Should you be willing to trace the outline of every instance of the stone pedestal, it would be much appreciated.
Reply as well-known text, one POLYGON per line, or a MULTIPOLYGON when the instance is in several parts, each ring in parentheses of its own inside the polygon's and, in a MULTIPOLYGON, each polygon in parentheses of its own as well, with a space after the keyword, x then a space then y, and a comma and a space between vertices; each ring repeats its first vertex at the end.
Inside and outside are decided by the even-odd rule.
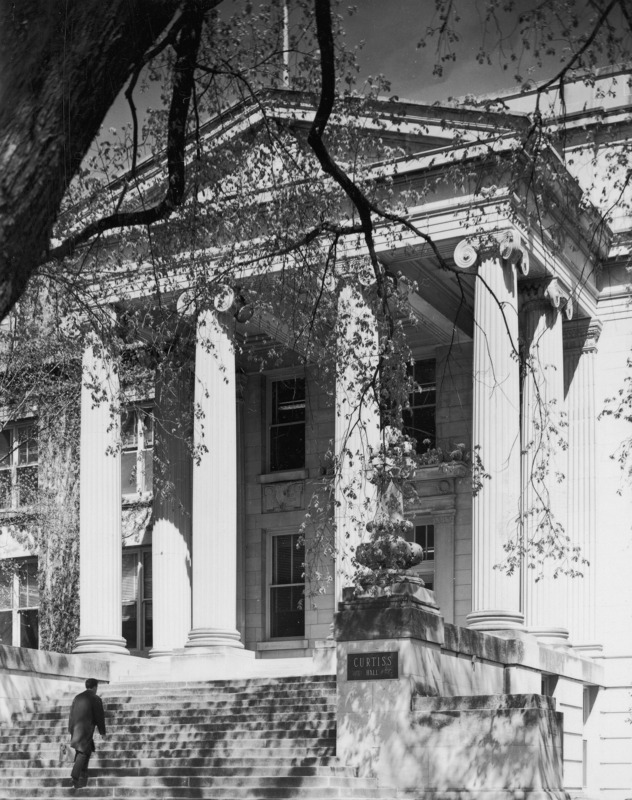
POLYGON ((455 261, 459 267, 468 268, 478 265, 478 278, 475 291, 473 388, 473 449, 481 465, 474 465, 474 477, 483 472, 491 475, 490 479, 482 479, 480 488, 473 500, 472 611, 467 618, 469 627, 488 631, 523 628, 524 618, 522 606, 520 565, 509 575, 505 569, 495 567, 505 561, 507 554, 504 546, 509 542, 519 540, 518 520, 520 505, 520 410, 518 336, 518 305, 516 259, 503 259, 499 248, 477 250, 466 244, 455 251, 455 261))
POLYGON ((80 506, 80 634, 73 653, 111 653, 128 654, 121 632, 121 607, 122 555, 121 508, 120 420, 118 408, 119 380, 102 344, 94 339, 84 352, 81 395, 80 506))
POLYGON ((169 363, 160 366, 156 384, 154 466, 154 521, 152 533, 152 573, 153 647, 149 655, 153 658, 171 655, 173 650, 184 647, 191 627, 191 483, 192 461, 186 438, 187 411, 186 404, 191 396, 188 375, 169 363))
POLYGON ((338 341, 336 380, 335 452, 337 463, 337 470, 335 487, 336 551, 335 596, 339 602, 344 587, 349 584, 353 573, 351 562, 357 546, 367 537, 366 523, 375 516, 374 498, 375 488, 367 479, 367 460, 371 449, 378 449, 380 440, 379 411, 371 387, 378 364, 378 334, 376 320, 359 292, 350 286, 344 286, 340 293, 336 326, 338 341))
POLYGON ((186 646, 192 653, 201 648, 210 649, 243 648, 236 626, 237 519, 236 410, 235 362, 233 348, 227 330, 212 311, 204 311, 198 320, 195 362, 193 495, 193 552, 192 627, 186 646))
POLYGON ((381 598, 352 600, 341 603, 335 618, 338 700, 336 753, 339 759, 362 776, 376 776, 381 787, 431 800, 441 797, 512 800, 568 800, 562 782, 562 719, 552 699, 535 694, 503 695, 506 665, 512 665, 514 684, 525 676, 540 676, 532 669, 520 670, 523 643, 445 624, 429 596, 405 589, 403 593, 381 598))

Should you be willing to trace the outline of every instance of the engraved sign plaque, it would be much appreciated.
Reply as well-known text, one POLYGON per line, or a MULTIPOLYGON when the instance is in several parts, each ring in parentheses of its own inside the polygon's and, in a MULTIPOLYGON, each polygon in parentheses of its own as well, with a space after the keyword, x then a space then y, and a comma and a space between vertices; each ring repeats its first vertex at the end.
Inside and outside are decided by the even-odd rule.
POLYGON ((347 655, 347 681, 360 680, 381 680, 396 679, 399 677, 398 666, 398 651, 383 652, 355 653, 347 655))

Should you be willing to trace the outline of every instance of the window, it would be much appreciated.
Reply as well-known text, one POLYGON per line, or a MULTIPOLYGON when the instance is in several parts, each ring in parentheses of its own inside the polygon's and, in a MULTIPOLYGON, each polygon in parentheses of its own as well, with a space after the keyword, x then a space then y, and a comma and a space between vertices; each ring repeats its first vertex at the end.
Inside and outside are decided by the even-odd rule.
POLYGON ((130 495, 141 495, 151 493, 153 482, 154 421, 151 407, 129 408, 123 416, 121 426, 122 451, 121 456, 121 488, 123 496, 130 495))
POLYGON ((303 468, 305 464, 305 412, 306 408, 305 395, 305 380, 301 378, 290 378, 292 379, 275 380, 271 383, 271 415, 269 447, 270 472, 303 468))
POLYGON ((4 561, 0 567, 0 644, 36 649, 39 645, 39 603, 38 568, 36 558, 16 561, 4 561))
POLYGON ((152 558, 150 549, 143 549, 123 552, 122 561, 122 635, 126 642, 127 648, 131 650, 144 650, 153 647, 152 604, 152 558))
POLYGON ((38 480, 38 448, 37 427, 34 421, 12 424, 0 431, 0 508, 9 509, 17 509, 31 506, 37 498, 38 480))
POLYGON ((416 439, 416 449, 419 453, 424 452, 430 447, 434 447, 436 442, 436 370, 434 360, 415 361, 412 371, 412 377, 415 383, 415 390, 410 396, 410 408, 403 412, 404 433, 416 439))
POLYGON ((305 625, 304 600, 304 560, 305 556, 304 545, 299 534, 272 535, 271 547, 270 612, 270 638, 303 637, 305 625))
POLYGON ((434 590, 435 564, 435 537, 434 524, 426 523, 421 524, 415 524, 414 528, 406 538, 410 541, 420 545, 424 552, 424 558, 420 565, 419 565, 412 570, 424 580, 427 589, 434 590))

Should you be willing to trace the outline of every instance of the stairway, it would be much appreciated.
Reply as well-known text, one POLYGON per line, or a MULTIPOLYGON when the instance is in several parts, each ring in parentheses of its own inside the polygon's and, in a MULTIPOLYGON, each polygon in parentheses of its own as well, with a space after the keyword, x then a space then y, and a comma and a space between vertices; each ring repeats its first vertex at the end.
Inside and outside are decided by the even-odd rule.
POLYGON ((336 681, 328 676, 185 683, 116 684, 99 689, 106 709, 107 738, 95 737, 97 749, 90 762, 88 787, 74 792, 69 779, 71 764, 58 764, 59 742, 68 741, 67 720, 71 696, 31 714, 16 715, 10 727, 3 726, 0 736, 0 800, 46 797, 52 800, 73 795, 94 798, 146 798, 220 800, 329 800, 335 798, 366 800, 383 796, 374 780, 355 777, 351 769, 340 765, 335 759, 336 681))

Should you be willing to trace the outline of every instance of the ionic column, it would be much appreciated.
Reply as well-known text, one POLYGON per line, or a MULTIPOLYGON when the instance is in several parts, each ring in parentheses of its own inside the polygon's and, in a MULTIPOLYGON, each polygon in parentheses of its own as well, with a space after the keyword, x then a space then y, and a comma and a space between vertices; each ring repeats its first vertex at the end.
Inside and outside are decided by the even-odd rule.
POLYGON ((509 234, 497 243, 486 242, 478 249, 469 242, 461 242, 454 252, 455 263, 464 270, 479 265, 475 291, 473 387, 473 444, 480 463, 473 468, 489 474, 491 478, 482 480, 481 487, 473 499, 472 611, 467 618, 468 626, 479 630, 494 631, 509 629, 524 629, 524 617, 521 599, 521 571, 519 562, 510 575, 502 565, 507 559, 506 544, 519 541, 518 523, 520 494, 520 397, 519 390, 517 265, 525 272, 528 268, 527 256, 518 246, 515 234, 509 234))
POLYGON ((229 335, 213 311, 199 313, 195 362, 194 417, 193 509, 192 525, 193 555, 192 627, 186 647, 193 649, 243 648, 236 626, 237 475, 235 358, 229 335))
POLYGON ((111 653, 128 654, 121 632, 122 626, 121 616, 122 544, 121 517, 120 413, 118 409, 119 377, 102 344, 94 336, 83 354, 81 398, 80 499, 80 633, 73 653, 111 653))
POLYGON ((248 378, 246 374, 240 372, 236 377, 237 394, 236 396, 237 410, 236 424, 237 436, 237 585, 236 610, 237 628, 243 638, 245 633, 246 625, 245 589, 246 555, 246 484, 245 461, 245 415, 244 399, 248 378))
POLYGON ((186 438, 187 420, 187 403, 190 399, 189 377, 167 362, 159 366, 156 381, 154 467, 154 521, 152 533, 152 576, 153 646, 149 657, 166 656, 185 646, 191 626, 191 483, 192 461, 186 438))
POLYGON ((369 385, 374 379, 378 361, 378 334, 376 320, 359 291, 346 284, 341 290, 338 301, 337 332, 335 447, 337 470, 335 486, 336 559, 335 590, 336 605, 342 598, 342 589, 351 584, 353 576, 352 561, 357 545, 367 538, 366 523, 375 517, 375 488, 367 479, 368 456, 371 449, 378 450, 380 439, 379 409, 369 385))
POLYGON ((562 573, 554 575, 560 564, 547 537, 556 537, 561 544, 567 532, 566 507, 566 485, 561 478, 566 472, 566 438, 563 384, 563 352, 562 315, 572 316, 572 308, 568 295, 560 289, 556 278, 521 284, 521 319, 527 356, 523 384, 522 413, 522 447, 523 539, 526 555, 525 605, 527 629, 545 644, 568 645, 568 578, 562 573))
POLYGON ((582 556, 588 563, 579 563, 576 568, 583 574, 569 581, 569 627, 574 649, 585 651, 599 651, 603 648, 598 644, 595 601, 597 558, 596 535, 596 482, 595 459, 596 446, 595 379, 595 360, 602 322, 585 319, 580 319, 564 324, 565 353, 564 358, 565 383, 568 419, 568 502, 567 509, 568 529, 572 534, 574 543, 580 547, 582 556))

